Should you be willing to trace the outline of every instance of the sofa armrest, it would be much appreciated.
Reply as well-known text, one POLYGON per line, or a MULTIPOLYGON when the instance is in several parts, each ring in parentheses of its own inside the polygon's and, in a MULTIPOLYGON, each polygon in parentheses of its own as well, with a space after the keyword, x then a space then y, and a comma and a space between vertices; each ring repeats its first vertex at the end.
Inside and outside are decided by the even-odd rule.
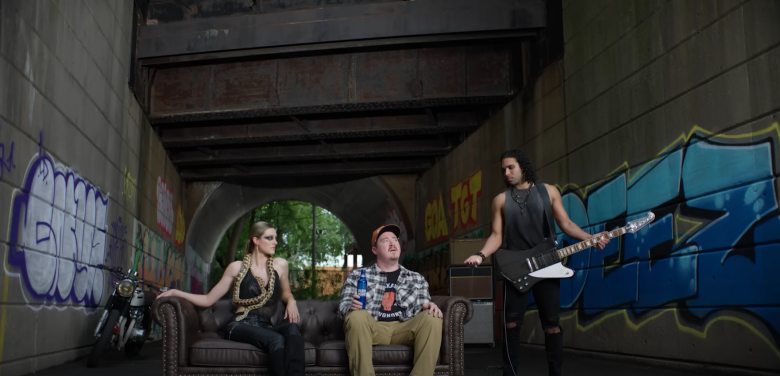
POLYGON ((439 362, 442 364, 449 364, 453 375, 463 375, 465 371, 464 366, 464 324, 470 320, 472 316, 472 303, 463 297, 455 296, 433 296, 432 301, 439 306, 443 314, 443 324, 442 347, 439 362))
POLYGON ((195 308, 189 301, 176 297, 167 297, 155 300, 152 306, 153 319, 162 327, 162 350, 163 376, 178 375, 178 367, 188 365, 188 348, 199 338, 200 320, 195 308))

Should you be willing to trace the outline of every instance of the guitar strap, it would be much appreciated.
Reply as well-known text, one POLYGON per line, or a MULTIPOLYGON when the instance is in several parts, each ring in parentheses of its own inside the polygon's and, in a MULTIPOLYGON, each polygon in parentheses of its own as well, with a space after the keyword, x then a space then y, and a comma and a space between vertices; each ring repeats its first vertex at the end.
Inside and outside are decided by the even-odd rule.
POLYGON ((546 217, 547 229, 548 233, 547 234, 549 238, 554 238, 555 234, 552 220, 551 209, 551 202, 547 191, 545 186, 543 182, 534 183, 534 187, 541 197, 544 210, 544 216, 546 217))

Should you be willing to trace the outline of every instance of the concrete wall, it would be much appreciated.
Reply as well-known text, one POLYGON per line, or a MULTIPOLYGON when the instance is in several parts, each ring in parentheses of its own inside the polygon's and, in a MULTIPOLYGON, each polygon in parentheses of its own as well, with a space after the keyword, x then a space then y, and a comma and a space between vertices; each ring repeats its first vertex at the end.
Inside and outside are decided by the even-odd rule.
POLYGON ((53 1, 5 0, 0 3, 0 251, 3 266, 0 279, 0 375, 26 374, 85 355, 95 339, 91 337, 101 304, 112 291, 111 276, 93 267, 100 264, 126 268, 136 264, 142 277, 152 286, 167 285, 187 287, 183 249, 185 222, 182 213, 180 180, 129 88, 133 1, 53 1))
MULTIPOLYGON (((417 228, 427 239, 416 256, 431 271, 446 267, 447 239, 485 235, 489 228, 490 199, 503 189, 497 158, 507 147, 523 147, 535 161, 542 180, 558 184, 571 217, 585 229, 594 232, 613 228, 652 209, 658 218, 639 233, 626 236, 601 252, 588 250, 569 257, 568 265, 576 270, 575 277, 562 281, 562 323, 568 348, 746 370, 780 371, 780 288, 773 277, 780 262, 780 214, 777 191, 780 96, 780 2, 768 0, 728 1, 564 1, 564 58, 548 66, 530 89, 502 110, 454 152, 418 180, 417 228), (468 178, 481 171, 481 178, 471 182, 468 178), (463 213, 473 213, 465 223, 463 213)), ((543 343, 535 311, 526 316, 525 337, 532 343, 543 343)))

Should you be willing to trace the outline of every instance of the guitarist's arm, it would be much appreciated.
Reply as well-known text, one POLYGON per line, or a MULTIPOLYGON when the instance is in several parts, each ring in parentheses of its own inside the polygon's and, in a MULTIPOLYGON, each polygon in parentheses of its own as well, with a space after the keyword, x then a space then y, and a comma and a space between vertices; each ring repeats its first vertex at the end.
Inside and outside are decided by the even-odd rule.
POLYGON ((604 249, 609 241, 609 238, 606 231, 595 235, 591 235, 583 230, 575 223, 570 219, 562 203, 562 199, 560 193, 556 187, 546 184, 545 184, 551 203, 553 215, 558 225, 564 233, 573 238, 580 240, 586 240, 595 237, 600 237, 596 246, 600 249, 604 249))
POLYGON ((464 262, 466 264, 475 266, 479 265, 488 257, 497 251, 501 245, 503 237, 503 208, 505 201, 505 193, 502 192, 493 199, 492 206, 492 216, 491 233, 487 239, 482 249, 478 253, 467 258, 464 262))

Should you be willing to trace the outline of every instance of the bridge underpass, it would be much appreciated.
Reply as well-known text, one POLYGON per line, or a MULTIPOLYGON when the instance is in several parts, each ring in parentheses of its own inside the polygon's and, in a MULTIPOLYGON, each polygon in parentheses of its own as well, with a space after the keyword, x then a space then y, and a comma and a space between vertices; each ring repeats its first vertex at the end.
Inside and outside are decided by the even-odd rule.
MULTIPOLYGON (((572 219, 590 232, 616 227, 649 210, 658 216, 647 230, 614 242, 603 252, 584 251, 568 259, 576 274, 562 283, 562 319, 568 352, 650 361, 657 374, 672 369, 724 370, 728 374, 775 374, 780 368, 780 291, 772 276, 779 259, 777 180, 780 76, 775 68, 780 52, 779 3, 771 1, 576 1, 226 0, 46 1, 0 0, 0 174, 0 251, 5 265, 0 271, 0 375, 26 375, 84 356, 94 340, 90 335, 112 282, 96 266, 126 267, 143 259, 142 275, 150 286, 204 286, 216 241, 235 218, 255 204, 284 199, 308 200, 339 215, 358 238, 359 248, 367 253, 368 232, 379 222, 401 222, 409 264, 425 275, 434 291, 447 291, 449 241, 484 236, 490 225, 490 199, 505 188, 495 164, 499 151, 518 146, 531 155, 544 181, 557 184, 572 219)), ((570 362, 567 372, 613 369, 612 363, 570 362)), ((523 338, 532 346, 542 344, 541 328, 523 326, 523 338)), ((497 354, 490 350, 466 361, 469 367, 497 354)), ((532 310, 526 322, 539 322, 532 310)))
POLYGON ((544 1, 497 1, 487 6, 467 0, 447 1, 348 1, 325 7, 305 1, 276 6, 269 2, 151 1, 136 9, 136 35, 132 86, 166 152, 184 183, 221 182, 225 184, 207 197, 195 212, 187 231, 187 251, 194 250, 206 261, 211 260, 222 233, 242 214, 260 204, 279 199, 294 199, 312 202, 338 215, 357 237, 358 245, 367 260, 373 259, 367 239, 375 224, 386 222, 391 215, 402 223, 407 250, 415 250, 414 179, 461 143, 489 117, 521 91, 532 57, 530 46, 537 41, 547 21, 544 1), (402 184, 388 185, 386 176, 402 184))

